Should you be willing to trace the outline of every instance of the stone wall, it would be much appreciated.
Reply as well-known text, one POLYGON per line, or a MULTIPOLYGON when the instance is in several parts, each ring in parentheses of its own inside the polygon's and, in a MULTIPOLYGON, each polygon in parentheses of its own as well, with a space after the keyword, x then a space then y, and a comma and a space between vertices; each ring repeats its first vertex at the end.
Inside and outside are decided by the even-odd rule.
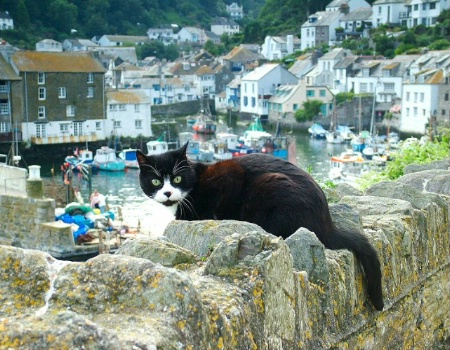
POLYGON ((0 193, 3 194, 8 193, 12 191, 17 193, 26 194, 26 186, 27 170, 23 168, 20 168, 4 164, 0 164, 0 193))
POLYGON ((360 227, 374 244, 382 263, 385 310, 376 312, 367 297, 363 272, 353 254, 345 250, 332 251, 324 248, 314 234, 305 229, 300 229, 286 240, 270 235, 256 225, 233 221, 172 222, 166 230, 164 238, 154 239, 143 237, 127 240, 115 255, 101 255, 82 263, 60 262, 41 252, 0 245, 0 348, 17 349, 32 348, 149 349, 408 349, 448 349, 450 332, 450 259, 448 196, 450 172, 428 171, 408 175, 410 179, 374 185, 362 195, 343 196, 332 208, 333 219, 339 225, 360 227), (423 192, 425 188, 440 188, 440 193, 423 192), (441 183, 440 187, 434 185, 435 178, 441 183))

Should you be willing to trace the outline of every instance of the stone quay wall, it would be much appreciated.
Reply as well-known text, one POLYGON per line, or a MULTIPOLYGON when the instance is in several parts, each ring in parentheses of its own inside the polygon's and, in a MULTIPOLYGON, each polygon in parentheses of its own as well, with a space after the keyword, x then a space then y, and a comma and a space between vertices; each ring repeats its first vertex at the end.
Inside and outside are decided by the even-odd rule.
POLYGON ((26 186, 27 170, 25 169, 7 165, 5 164, 0 164, 0 193, 3 194, 9 193, 12 191, 16 193, 25 194, 26 192, 26 186))
MULTIPOLYGON (((448 197, 450 189, 450 172, 446 170, 429 170, 403 176, 399 181, 374 185, 363 194, 357 193, 340 186, 329 196, 340 200, 331 206, 334 222, 339 225, 357 227, 364 231, 379 253, 382 266, 385 307, 384 311, 375 311, 367 297, 363 272, 351 252, 344 250, 332 251, 324 248, 314 234, 302 228, 285 240, 267 233, 256 225, 243 222, 225 221, 171 222, 162 238, 139 237, 127 240, 114 255, 100 255, 85 262, 64 262, 56 260, 43 252, 0 245, 0 349, 88 348, 93 349, 386 349, 448 349, 450 345, 450 258, 448 197)), ((16 219, 2 210, 0 217, 3 221, 16 219)), ((14 200, 1 197, 2 205, 14 200)))

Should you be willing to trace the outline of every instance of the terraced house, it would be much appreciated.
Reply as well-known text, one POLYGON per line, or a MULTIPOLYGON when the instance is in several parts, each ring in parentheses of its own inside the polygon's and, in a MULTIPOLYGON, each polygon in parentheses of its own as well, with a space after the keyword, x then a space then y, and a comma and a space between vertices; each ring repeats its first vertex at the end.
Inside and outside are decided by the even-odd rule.
POLYGON ((39 144, 50 144, 93 141, 105 139, 106 134, 105 95, 104 76, 106 69, 88 53, 82 52, 71 53, 63 52, 45 52, 23 51, 14 53, 11 57, 11 64, 14 69, 21 79, 21 94, 14 99, 13 111, 21 111, 17 121, 21 127, 23 141, 39 144))

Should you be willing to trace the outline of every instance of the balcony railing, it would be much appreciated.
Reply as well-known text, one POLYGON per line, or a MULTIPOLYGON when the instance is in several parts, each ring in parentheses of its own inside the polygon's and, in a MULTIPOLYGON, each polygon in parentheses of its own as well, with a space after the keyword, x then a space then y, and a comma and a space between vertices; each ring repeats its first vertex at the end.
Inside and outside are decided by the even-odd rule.
POLYGON ((38 145, 56 144, 69 143, 76 143, 93 142, 101 140, 95 133, 90 133, 90 134, 74 136, 72 135, 65 135, 59 134, 51 135, 47 135, 44 137, 39 137, 35 135, 31 135, 31 143, 38 145))

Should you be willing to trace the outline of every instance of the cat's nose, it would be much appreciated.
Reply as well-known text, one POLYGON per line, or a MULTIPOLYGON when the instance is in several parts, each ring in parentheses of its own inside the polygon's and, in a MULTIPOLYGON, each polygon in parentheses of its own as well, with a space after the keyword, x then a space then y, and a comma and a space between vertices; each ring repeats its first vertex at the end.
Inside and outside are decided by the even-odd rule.
POLYGON ((167 198, 171 198, 170 197, 172 194, 172 192, 168 191, 163 193, 167 198))

